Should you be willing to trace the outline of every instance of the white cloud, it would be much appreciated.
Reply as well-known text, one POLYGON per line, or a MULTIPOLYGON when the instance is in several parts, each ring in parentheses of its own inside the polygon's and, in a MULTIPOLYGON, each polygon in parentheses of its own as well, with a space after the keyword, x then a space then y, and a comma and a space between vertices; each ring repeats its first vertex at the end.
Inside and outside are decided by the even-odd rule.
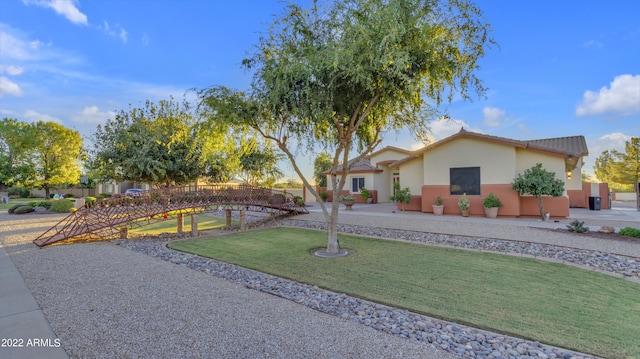
POLYGON ((41 114, 32 110, 28 110, 24 112, 23 116, 32 122, 36 122, 40 121, 47 122, 54 122, 59 124, 63 124, 63 122, 58 118, 50 116, 51 115, 41 114))
POLYGON ((72 117, 72 121, 81 124, 90 124, 92 125, 101 124, 107 121, 106 120, 114 118, 116 114, 112 111, 100 111, 97 106, 87 106, 83 110, 72 117))
POLYGON ((77 1, 75 0, 23 0, 23 3, 29 5, 33 4, 34 5, 46 8, 51 8, 57 13, 63 16, 73 23, 87 25, 88 23, 87 16, 78 9, 76 5, 77 1))
POLYGON ((148 46, 148 45, 150 41, 150 40, 147 34, 145 34, 147 33, 143 34, 142 41, 142 45, 144 46, 148 46))
POLYGON ((128 34, 127 31, 118 24, 115 24, 115 28, 112 29, 108 22, 105 20, 103 20, 103 25, 101 26, 97 26, 98 29, 102 31, 106 34, 112 37, 118 37, 124 42, 122 43, 126 43, 128 38, 128 34))
POLYGON ((4 65, 0 64, 0 73, 6 73, 10 75, 15 76, 22 74, 25 71, 22 67, 10 65, 4 65))
POLYGON ((439 140, 450 136, 460 131, 461 128, 463 128, 467 131, 479 133, 483 133, 482 129, 473 128, 467 123, 465 121, 454 119, 448 119, 442 118, 435 121, 430 124, 431 132, 437 140, 439 140))
POLYGON ((603 86, 598 92, 588 91, 585 92, 581 103, 576 107, 576 116, 581 117, 603 114, 627 115, 631 114, 640 113, 640 75, 635 75, 625 74, 616 77, 611 83, 609 88, 603 86))
POLYGON ((7 78, 3 76, 0 76, 0 97, 4 96, 5 95, 14 96, 18 97, 23 95, 23 92, 19 85, 18 85, 7 78))
POLYGON ((484 124, 491 127, 496 127, 501 126, 502 122, 506 120, 506 113, 504 110, 494 107, 484 107, 483 110, 484 120, 484 124))

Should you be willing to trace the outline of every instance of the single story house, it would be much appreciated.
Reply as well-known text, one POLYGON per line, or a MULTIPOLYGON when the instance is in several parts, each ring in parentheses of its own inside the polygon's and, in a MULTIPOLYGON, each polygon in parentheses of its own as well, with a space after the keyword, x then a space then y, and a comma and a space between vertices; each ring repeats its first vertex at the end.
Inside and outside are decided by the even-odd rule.
MULTIPOLYGON (((587 190, 583 189, 581 174, 583 158, 589 154, 584 136, 576 136, 523 141, 471 132, 461 129, 458 133, 414 151, 393 147, 386 147, 350 164, 350 170, 344 192, 359 199, 359 188, 366 187, 374 196, 374 202, 388 202, 393 190, 393 182, 399 182, 402 188, 408 187, 412 194, 412 202, 404 208, 429 213, 438 196, 445 202, 444 214, 461 214, 457 201, 464 192, 471 202, 470 215, 484 215, 483 200, 490 192, 498 196, 504 205, 499 211, 500 217, 539 216, 535 198, 526 195, 522 196, 511 188, 515 177, 540 162, 546 171, 554 172, 557 178, 565 182, 565 195, 554 198, 545 198, 544 211, 555 217, 568 217, 570 207, 588 207, 587 190)), ((325 171, 326 176, 330 176, 330 171, 325 171)))

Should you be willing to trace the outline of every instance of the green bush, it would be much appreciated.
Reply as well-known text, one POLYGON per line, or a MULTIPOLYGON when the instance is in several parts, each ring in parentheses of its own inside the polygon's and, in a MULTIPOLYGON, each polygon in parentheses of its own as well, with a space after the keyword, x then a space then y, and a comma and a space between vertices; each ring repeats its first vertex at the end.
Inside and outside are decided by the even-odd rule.
POLYGON ((97 201, 96 197, 89 196, 85 196, 87 197, 84 197, 85 201, 85 203, 87 206, 91 206, 95 205, 96 201, 97 201))
POLYGON ((15 209, 17 209, 17 208, 25 205, 22 204, 18 204, 11 206, 8 210, 8 212, 9 214, 14 213, 15 209))
POLYGON ((589 231, 589 227, 585 226, 583 221, 573 220, 570 224, 566 226, 570 232, 581 233, 585 233, 589 231))
POLYGON ((489 208, 502 207, 503 205, 499 198, 492 193, 490 193, 483 201, 483 206, 487 208, 489 208))
POLYGON ((22 205, 15 209, 13 213, 16 214, 22 214, 29 213, 34 211, 34 208, 30 206, 26 205, 22 205))
POLYGON ((50 208, 53 212, 60 213, 69 213, 73 207, 73 203, 70 201, 65 199, 61 199, 56 201, 52 201, 51 207, 50 208))
POLYGON ((298 206, 304 206, 305 204, 303 197, 299 196, 295 196, 294 198, 295 202, 298 206))
POLYGON ((322 201, 325 202, 327 201, 328 197, 328 193, 326 192, 322 192, 319 194, 322 201))
POLYGON ((50 201, 39 201, 41 202, 37 202, 36 206, 45 208, 46 209, 50 209, 52 202, 50 201))
POLYGON ((74 198, 74 195, 70 193, 66 194, 65 193, 63 197, 66 198, 74 198))
POLYGON ((640 229, 635 228, 631 227, 624 227, 626 228, 622 228, 619 232, 620 235, 636 238, 640 238, 640 229))
POLYGON ((9 188, 8 189, 8 195, 11 196, 18 196, 21 198, 29 198, 31 195, 31 190, 21 186, 13 186, 9 188))

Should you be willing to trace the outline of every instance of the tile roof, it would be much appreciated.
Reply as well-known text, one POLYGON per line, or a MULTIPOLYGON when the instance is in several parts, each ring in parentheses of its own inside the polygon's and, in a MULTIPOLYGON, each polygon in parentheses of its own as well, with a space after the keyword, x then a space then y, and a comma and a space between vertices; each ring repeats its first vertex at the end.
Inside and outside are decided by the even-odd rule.
MULTIPOLYGON (((360 158, 358 159, 353 159, 348 162, 349 173, 360 173, 379 172, 383 171, 375 166, 371 165, 369 158, 360 158)), ((322 172, 322 174, 327 175, 331 173, 331 169, 326 171, 322 172)), ((336 168, 337 173, 341 173, 341 165, 336 168)))

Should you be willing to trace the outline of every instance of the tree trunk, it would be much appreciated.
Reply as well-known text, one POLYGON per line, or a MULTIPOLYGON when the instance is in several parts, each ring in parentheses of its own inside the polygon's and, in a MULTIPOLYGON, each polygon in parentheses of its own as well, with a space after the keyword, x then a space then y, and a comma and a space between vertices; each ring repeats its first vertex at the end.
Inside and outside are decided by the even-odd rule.
POLYGON ((340 250, 338 238, 338 229, 337 231, 338 223, 338 219, 339 203, 336 199, 336 197, 334 194, 334 200, 332 204, 331 212, 327 220, 328 227, 327 236, 327 247, 326 249, 327 253, 339 253, 340 250))
POLYGON ((536 199, 536 200, 541 218, 543 221, 545 220, 545 216, 543 212, 543 199, 541 196, 537 196, 536 199))
POLYGON ((50 199, 50 190, 49 188, 45 188, 45 200, 50 199))

